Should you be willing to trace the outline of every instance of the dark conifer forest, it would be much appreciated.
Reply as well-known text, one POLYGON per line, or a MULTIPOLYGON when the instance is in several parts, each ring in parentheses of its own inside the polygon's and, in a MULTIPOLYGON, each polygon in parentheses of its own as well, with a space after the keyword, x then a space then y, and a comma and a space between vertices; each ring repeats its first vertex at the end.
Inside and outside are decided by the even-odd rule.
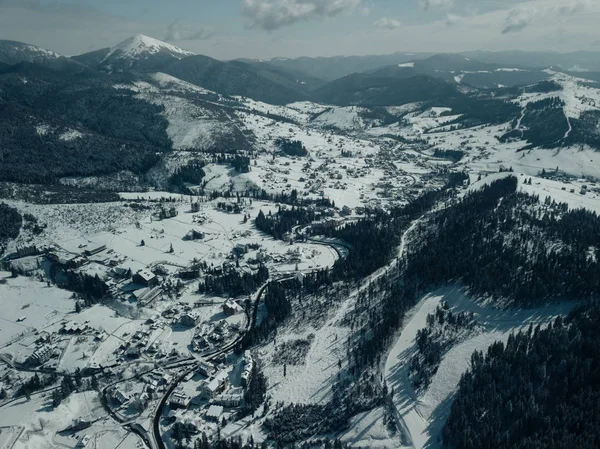
POLYGON ((576 309, 564 322, 560 317, 546 328, 538 327, 510 336, 506 345, 498 341, 488 349, 486 354, 477 351, 472 357, 472 368, 462 377, 451 413, 444 430, 444 442, 453 449, 504 448, 550 449, 593 448, 600 447, 600 325, 600 307, 596 304, 576 309))

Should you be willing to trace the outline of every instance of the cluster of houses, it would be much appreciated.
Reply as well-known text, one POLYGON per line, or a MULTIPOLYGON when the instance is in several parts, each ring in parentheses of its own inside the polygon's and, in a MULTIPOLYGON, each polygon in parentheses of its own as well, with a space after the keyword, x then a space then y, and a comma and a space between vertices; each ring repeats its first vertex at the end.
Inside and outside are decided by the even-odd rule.
MULTIPOLYGON (((192 350, 199 353, 209 350, 214 346, 222 343, 233 333, 239 331, 239 325, 235 323, 231 324, 225 320, 221 320, 213 324, 197 327, 192 342, 192 350)), ((236 308, 232 304, 231 308, 236 308)))
POLYGON ((255 362, 251 354, 247 351, 237 367, 233 372, 241 373, 239 386, 232 385, 230 375, 227 369, 220 369, 210 362, 205 360, 199 360, 196 373, 204 378, 196 386, 196 396, 192 397, 181 387, 175 390, 169 398, 169 404, 171 409, 170 416, 173 420, 178 419, 180 423, 189 423, 189 429, 183 429, 195 434, 200 428, 202 421, 198 419, 196 412, 185 412, 192 405, 203 407, 205 421, 219 423, 233 412, 227 410, 242 406, 244 402, 245 390, 250 383, 255 362))

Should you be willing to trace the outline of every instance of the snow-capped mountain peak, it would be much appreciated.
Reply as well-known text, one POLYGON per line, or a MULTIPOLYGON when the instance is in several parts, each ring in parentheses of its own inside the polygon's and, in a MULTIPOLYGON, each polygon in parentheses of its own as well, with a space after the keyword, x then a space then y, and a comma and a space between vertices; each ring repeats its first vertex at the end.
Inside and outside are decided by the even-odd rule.
POLYGON ((160 53, 169 53, 176 58, 181 59, 185 57, 194 55, 194 53, 150 37, 140 34, 138 34, 123 41, 111 49, 105 59, 108 59, 112 56, 122 59, 137 59, 160 53))

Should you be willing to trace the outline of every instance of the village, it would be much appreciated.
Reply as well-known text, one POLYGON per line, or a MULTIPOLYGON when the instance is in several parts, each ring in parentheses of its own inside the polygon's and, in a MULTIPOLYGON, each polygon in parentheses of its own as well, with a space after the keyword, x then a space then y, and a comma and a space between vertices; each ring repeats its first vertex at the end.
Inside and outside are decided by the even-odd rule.
MULTIPOLYGON (((123 210, 133 216, 130 227, 84 235, 75 229, 51 228, 43 238, 16 245, 0 263, 0 295, 11 292, 12 301, 2 317, 14 324, 0 327, 0 393, 5 398, 22 398, 24 408, 34 400, 56 409, 75 402, 90 401, 96 406, 77 407, 41 433, 64 447, 88 447, 105 429, 109 415, 115 435, 125 426, 155 446, 153 422, 160 426, 159 434, 179 438, 204 432, 211 438, 242 412, 257 362, 250 350, 236 354, 233 350, 252 323, 252 315, 268 282, 291 276, 301 280, 304 273, 333 265, 340 251, 323 242, 295 241, 293 234, 280 242, 257 231, 252 220, 259 211, 269 212, 279 206, 272 203, 247 199, 208 201, 200 197, 165 196, 149 200, 124 200, 123 210), (222 279, 234 279, 238 290, 219 286, 222 279), (128 207, 134 203, 144 208, 128 207)), ((343 223, 341 211, 323 209, 323 220, 313 225, 314 232, 343 223)), ((17 421, 0 435, 18 434, 15 441, 31 430, 29 424, 17 421)))

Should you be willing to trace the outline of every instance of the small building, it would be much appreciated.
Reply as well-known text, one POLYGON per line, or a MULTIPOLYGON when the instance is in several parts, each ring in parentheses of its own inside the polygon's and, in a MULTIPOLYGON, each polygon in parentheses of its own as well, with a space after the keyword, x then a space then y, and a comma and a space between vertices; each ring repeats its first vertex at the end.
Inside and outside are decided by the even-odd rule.
POLYGON ((82 435, 78 440, 76 447, 83 448, 85 448, 88 444, 91 439, 91 436, 89 435, 82 435))
POLYGON ((35 256, 41 254, 41 253, 34 244, 31 246, 17 247, 17 254, 18 258, 21 258, 31 256, 35 256))
POLYGON ((201 240, 205 238, 205 233, 192 229, 184 236, 184 240, 194 241, 199 240, 201 240))
POLYGON ((86 256, 90 257, 99 253, 107 249, 106 245, 101 245, 99 246, 98 246, 85 250, 84 253, 86 256))
POLYGON ((128 395, 119 389, 117 389, 114 394, 114 399, 122 405, 129 402, 130 398, 129 395, 128 395))
POLYGON ((151 288, 149 287, 133 291, 131 295, 131 299, 140 303, 143 305, 147 305, 158 297, 162 292, 161 286, 151 288))
POLYGON ((217 422, 217 423, 221 421, 221 417, 223 413, 223 407, 221 406, 215 405, 211 405, 208 409, 205 415, 206 419, 210 421, 217 422))
POLYGON ((159 219, 162 219, 161 220, 175 217, 178 215, 178 211, 175 207, 165 208, 166 207, 161 207, 161 209, 159 213, 159 219))
POLYGON ((47 345, 45 345, 35 350, 36 351, 27 358, 26 363, 31 366, 39 366, 43 364, 49 360, 52 356, 54 352, 54 348, 47 345))
POLYGON ((61 431, 62 432, 77 432, 85 429, 91 427, 92 422, 81 417, 78 418, 73 420, 72 424, 68 427, 61 431))
POLYGON ((203 382, 199 387, 201 397, 209 399, 213 399, 214 398, 225 390, 229 383, 229 380, 227 372, 221 370, 214 378, 209 381, 203 382))
POLYGON ((141 355, 141 348, 138 346, 130 346, 126 351, 126 356, 130 358, 135 359, 139 358, 141 355))
POLYGON ((248 246, 249 245, 237 243, 239 244, 236 244, 232 251, 234 255, 240 256, 247 253, 248 251, 248 246))
POLYGON ((80 334, 84 332, 88 329, 87 325, 74 322, 70 321, 72 322, 67 322, 63 324, 62 328, 60 330, 61 333, 70 334, 80 334))
POLYGON ((182 408, 187 409, 191 402, 191 397, 185 394, 182 389, 178 389, 174 391, 169 400, 169 404, 172 409, 182 408))
POLYGON ((121 266, 114 266, 113 271, 114 275, 121 278, 127 278, 131 277, 131 270, 128 268, 121 266))
POLYGON ((243 311, 243 309, 236 301, 232 300, 227 300, 223 305, 223 312, 227 315, 235 315, 243 311))
POLYGON ((195 279, 199 277, 199 270, 197 269, 191 269, 187 270, 183 270, 178 273, 180 278, 184 280, 190 280, 195 279))
POLYGON ((188 313, 182 314, 179 320, 179 324, 183 326, 189 327, 193 327, 197 325, 200 321, 200 316, 192 312, 188 313))
POLYGON ((215 366, 211 363, 207 361, 203 360, 200 360, 198 364, 198 372, 202 374, 203 375, 208 377, 212 375, 215 369, 215 366))
POLYGON ((155 287, 158 283, 158 279, 156 275, 149 270, 142 270, 132 275, 132 281, 136 284, 141 285, 147 287, 155 287))
POLYGON ((213 402, 218 405, 225 407, 238 407, 242 404, 243 400, 243 392, 227 392, 229 393, 224 393, 216 397, 213 402))
POLYGON ((182 430, 187 433, 192 434, 197 434, 199 431, 201 427, 201 422, 199 419, 187 418, 182 424, 182 430))

